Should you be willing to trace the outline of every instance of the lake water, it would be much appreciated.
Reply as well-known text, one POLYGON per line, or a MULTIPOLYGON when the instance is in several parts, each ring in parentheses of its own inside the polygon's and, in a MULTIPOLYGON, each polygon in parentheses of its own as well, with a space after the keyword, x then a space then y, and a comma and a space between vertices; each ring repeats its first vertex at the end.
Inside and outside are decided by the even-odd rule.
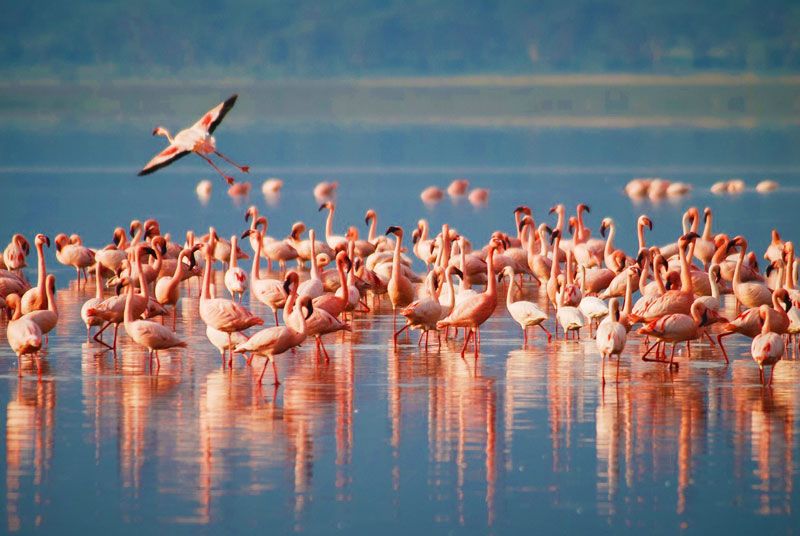
MULTIPOLYGON (((265 529, 276 532, 516 533, 522 530, 651 533, 747 531, 798 533, 800 365, 792 358, 778 364, 772 389, 761 388, 745 337, 729 337, 730 366, 723 363, 718 349, 697 343, 690 359, 679 350, 679 371, 640 361, 642 337, 631 334, 620 366, 620 382, 600 383, 600 360, 593 340, 545 342, 538 334, 527 346, 502 304, 482 330, 482 354, 477 361, 459 358, 460 341, 423 351, 412 342, 391 349, 391 309, 356 315, 353 333, 326 338, 332 361, 316 361, 312 344, 278 358, 281 387, 253 385, 261 362, 224 371, 196 313, 197 299, 182 298, 177 329, 190 348, 163 354, 159 370, 148 368, 145 351, 123 338, 117 357, 87 343, 78 309, 95 291, 76 287, 73 270, 57 264, 53 250, 47 250, 48 269, 57 275, 61 319, 44 354, 43 378, 38 382, 32 361, 24 359, 22 379, 0 328, 0 403, 5 501, 0 499, 3 532, 220 533, 265 529)), ((634 217, 645 212, 655 223, 648 242, 667 243, 679 235, 681 214, 688 206, 713 207, 716 231, 745 235, 761 257, 773 226, 795 242, 800 186, 800 130, 789 128, 694 130, 674 128, 568 129, 342 126, 217 130, 218 149, 251 167, 249 199, 231 200, 221 179, 194 155, 148 177, 137 178, 134 173, 162 147, 162 140, 112 121, 94 125, 0 129, 1 236, 4 245, 13 233, 81 233, 85 243, 99 248, 111 241, 113 228, 154 216, 176 237, 214 225, 223 237, 243 232, 245 208, 254 203, 269 219, 269 234, 281 238, 298 219, 323 232, 325 219, 310 191, 318 180, 339 180, 335 232, 354 224, 364 234, 363 212, 376 208, 381 230, 396 224, 410 230, 422 216, 436 229, 445 221, 480 245, 497 229, 513 232, 513 207, 529 204, 537 221, 556 221, 546 211, 557 202, 590 204, 589 226, 597 236, 602 217, 613 216, 619 227, 616 245, 632 252, 635 242, 634 217), (634 203, 620 193, 626 182, 636 176, 658 176, 695 185, 692 194, 676 200, 634 203), (456 176, 492 189, 487 207, 475 208, 463 201, 424 207, 418 195, 430 183, 444 187, 456 176), (741 177, 751 188, 737 196, 712 196, 707 189, 713 181, 741 177), (279 201, 268 202, 260 193, 261 182, 272 175, 286 183, 279 201), (211 179, 214 193, 206 204, 199 201, 193 188, 200 179, 211 179), (751 190, 762 179, 778 180, 782 190, 770 196, 751 190)), ((546 306, 544 296, 528 285, 525 296, 546 306)), ((263 305, 251 303, 254 312, 270 318, 263 305)), ((26 274, 35 280, 35 255, 26 274)), ((189 121, 173 117, 172 128, 189 121)))

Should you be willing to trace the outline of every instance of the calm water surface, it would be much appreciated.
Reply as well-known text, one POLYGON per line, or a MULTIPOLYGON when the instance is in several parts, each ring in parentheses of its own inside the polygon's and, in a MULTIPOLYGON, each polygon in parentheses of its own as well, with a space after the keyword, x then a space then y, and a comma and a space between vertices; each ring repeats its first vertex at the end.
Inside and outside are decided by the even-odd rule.
MULTIPOLYGON (((24 361, 22 379, 0 328, 0 407, 5 408, 3 452, 4 500, 0 500, 4 532, 163 531, 186 533, 254 530, 350 533, 379 528, 382 532, 508 533, 526 529, 667 533, 729 530, 798 533, 800 365, 792 358, 777 365, 773 389, 762 389, 745 337, 729 337, 730 366, 707 344, 695 345, 690 359, 681 349, 677 372, 640 361, 642 339, 631 335, 621 362, 619 383, 600 384, 600 358, 591 339, 547 343, 538 335, 524 347, 518 327, 501 305, 484 327, 480 360, 459 358, 460 341, 420 350, 413 339, 392 350, 389 304, 355 318, 352 334, 329 336, 330 363, 315 359, 312 343, 277 359, 282 386, 253 385, 261 360, 250 369, 240 358, 232 371, 222 369, 218 352, 207 341, 194 296, 181 299, 177 330, 189 343, 189 349, 164 353, 159 370, 149 368, 144 351, 123 338, 117 356, 87 343, 78 311, 95 287, 77 289, 73 271, 58 264, 48 249, 48 268, 57 275, 61 319, 44 354, 43 378, 37 382, 33 361, 24 361)), ((680 214, 690 205, 715 208, 714 230, 745 235, 761 256, 774 226, 796 242, 796 208, 800 199, 800 165, 797 130, 688 131, 676 130, 553 131, 438 129, 217 132, 220 150, 253 166, 250 199, 230 200, 221 181, 192 156, 148 178, 134 178, 134 172, 160 148, 160 142, 113 126, 99 132, 68 129, 2 132, 0 181, 5 201, 0 217, 3 245, 13 233, 81 233, 86 244, 101 247, 111 241, 113 227, 153 216, 175 237, 213 225, 226 237, 245 229, 244 210, 252 203, 268 216, 272 236, 286 236, 292 223, 301 219, 321 232, 325 222, 310 191, 321 178, 340 181, 335 232, 354 224, 364 234, 363 212, 376 208, 381 229, 396 223, 410 229, 423 216, 435 227, 446 221, 480 244, 496 229, 513 232, 513 207, 529 203, 537 221, 555 222, 546 210, 556 202, 591 204, 589 224, 595 234, 604 215, 619 222, 618 246, 634 248, 634 217, 644 211, 654 220, 653 243, 672 242, 680 231, 680 214), (619 193, 627 180, 641 174, 691 182, 696 190, 684 199, 634 204, 619 193), (491 188, 490 203, 481 209, 448 200, 432 208, 421 204, 418 193, 429 184, 444 186, 457 176, 491 188), (713 181, 734 176, 753 184, 768 177, 782 183, 780 194, 714 197, 706 190, 713 181), (263 198, 259 186, 267 176, 280 176, 286 184, 279 200, 263 198), (198 201, 193 188, 202 177, 212 180, 214 190, 208 202, 198 201)), ((524 295, 546 307, 546 298, 529 284, 524 295)), ((269 319, 269 310, 251 301, 252 310, 269 319)))

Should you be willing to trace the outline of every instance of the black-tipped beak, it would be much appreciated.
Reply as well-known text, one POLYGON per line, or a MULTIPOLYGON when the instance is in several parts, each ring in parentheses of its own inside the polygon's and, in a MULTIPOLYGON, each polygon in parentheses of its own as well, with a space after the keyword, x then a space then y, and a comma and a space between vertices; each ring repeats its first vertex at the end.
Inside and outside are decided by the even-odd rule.
POLYGON ((158 130, 158 128, 156 128, 152 131, 152 135, 155 136, 157 134, 158 130))
POLYGON ((113 242, 115 246, 119 246, 121 239, 116 233, 113 238, 113 242))
POLYGON ((156 252, 153 248, 149 247, 145 247, 147 248, 143 248, 143 252, 150 255, 154 257, 157 257, 156 252))
POLYGON ((124 287, 124 283, 122 282, 120 282, 116 285, 115 290, 115 295, 119 296, 123 287, 124 287))
POLYGON ((458 268, 453 268, 452 272, 460 278, 463 279, 464 277, 464 275, 462 271, 458 268))
POLYGON ((707 325, 708 321, 708 310, 706 309, 704 309, 702 317, 700 324, 700 326, 704 326, 707 325))
POLYGON ((558 230, 556 230, 551 233, 550 241, 551 245, 553 245, 556 239, 560 237, 560 231, 558 230))
POLYGON ((44 239, 45 239, 45 243, 49 249, 50 246, 51 248, 51 242, 49 238, 50 237, 45 236, 44 239))
POLYGON ((607 227, 605 223, 602 223, 600 229, 601 236, 605 237, 605 231, 607 227))
POLYGON ((318 210, 319 211, 321 211, 326 208, 326 204, 324 203, 322 204, 321 204, 318 210))
POLYGON ((288 295, 290 294, 291 280, 291 279, 287 277, 284 282, 283 284, 283 288, 286 294, 288 295))
POLYGON ((645 223, 649 230, 652 231, 653 226, 652 222, 649 218, 645 218, 645 223))
POLYGON ((135 226, 132 225, 130 228, 129 233, 131 237, 134 237, 135 233, 135 226))
POLYGON ((589 205, 585 204, 582 204, 583 209, 588 213, 592 213, 591 212, 589 205))
POLYGON ((190 254, 188 255, 189 261, 189 269, 190 271, 194 269, 197 265, 194 254, 194 249, 192 249, 190 254))
POLYGON ((247 229, 249 230, 244 231, 241 236, 240 238, 243 239, 252 234, 255 231, 247 229))
POLYGON ((152 235, 152 228, 147 228, 144 233, 144 238, 147 239, 151 237, 152 235))
POLYGON ((769 278, 771 274, 776 268, 774 263, 770 263, 766 268, 765 271, 765 275, 769 278))
POLYGON ((687 240, 689 240, 699 238, 699 235, 695 232, 689 232, 682 237, 682 239, 687 240))
POLYGON ((556 212, 556 208, 555 206, 551 208, 550 208, 548 212, 548 214, 552 214, 552 213, 556 212))
POLYGON ((385 233, 385 235, 398 232, 400 229, 399 227, 395 226, 392 226, 388 227, 385 233))
POLYGON ((636 259, 636 263, 642 270, 643 268, 643 263, 645 258, 645 254, 643 250, 642 252, 640 252, 636 259))
POLYGON ((525 207, 523 206, 518 206, 514 209, 513 213, 523 212, 525 211, 525 207))
POLYGON ((310 301, 308 301, 306 306, 307 308, 307 313, 305 319, 308 320, 313 313, 313 303, 310 301))
POLYGON ((167 251, 167 244, 165 240, 160 247, 161 253, 162 255, 166 255, 167 251))
POLYGON ((420 237, 418 230, 415 230, 412 234, 412 243, 415 244, 419 241, 420 237))
POLYGON ((790 298, 788 293, 786 293, 784 297, 785 311, 787 313, 788 313, 792 306, 792 302, 790 298))
POLYGON ((368 227, 370 219, 369 216, 366 216, 364 222, 365 220, 365 225, 367 225, 368 227))
POLYGON ((575 226, 573 222, 570 222, 568 226, 568 231, 569 229, 570 234, 574 234, 575 228, 575 226))
POLYGON ((521 220, 518 226, 518 231, 522 231, 526 224, 525 219, 521 220))

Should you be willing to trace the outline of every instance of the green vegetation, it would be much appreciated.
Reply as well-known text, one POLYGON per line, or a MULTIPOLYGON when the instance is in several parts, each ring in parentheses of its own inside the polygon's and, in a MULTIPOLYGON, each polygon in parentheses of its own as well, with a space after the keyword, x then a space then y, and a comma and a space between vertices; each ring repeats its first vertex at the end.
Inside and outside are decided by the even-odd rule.
POLYGON ((774 0, 642 0, 539 0, 517 1, 461 0, 347 0, 324 1, 204 0, 78 0, 71 2, 27 0, 5 2, 0 25, 0 71, 6 79, 105 80, 110 79, 221 78, 258 79, 399 76, 434 76, 476 74, 531 74, 577 72, 599 73, 614 72, 682 74, 712 70, 779 74, 800 72, 800 3, 774 0))

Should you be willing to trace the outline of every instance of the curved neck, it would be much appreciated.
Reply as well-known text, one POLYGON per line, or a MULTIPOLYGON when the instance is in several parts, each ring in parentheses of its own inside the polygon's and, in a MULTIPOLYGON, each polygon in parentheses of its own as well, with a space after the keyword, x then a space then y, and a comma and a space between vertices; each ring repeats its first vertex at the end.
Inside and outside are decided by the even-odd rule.
POLYGON ((465 244, 463 238, 460 244, 460 260, 461 264, 460 268, 462 272, 462 276, 460 285, 460 289, 467 289, 471 288, 471 284, 467 281, 466 261, 465 244))
POLYGON ((129 283, 127 290, 123 319, 125 324, 128 324, 134 321, 132 304, 133 306, 133 298, 134 292, 133 285, 129 283))
POLYGON ((631 315, 632 309, 632 282, 635 276, 633 273, 629 273, 626 280, 626 285, 624 302, 623 307, 623 313, 627 316, 631 315))
POLYGON ((667 291, 662 278, 660 268, 662 263, 654 263, 654 280, 656 281, 659 291, 662 295, 667 291))
POLYGON ((709 210, 705 219, 703 232, 702 237, 705 240, 711 240, 712 220, 712 214, 709 210))
POLYGON ((53 283, 46 286, 46 292, 48 304, 48 310, 53 313, 58 314, 56 299, 54 293, 54 279, 53 283))
POLYGON ((368 241, 374 245, 376 238, 377 218, 374 214, 370 219, 370 224, 368 236, 368 241))
POLYGON ((236 253, 238 240, 235 235, 231 237, 231 248, 229 264, 229 269, 233 269, 237 267, 237 257, 236 253))
POLYGON ((200 297, 201 301, 204 300, 210 299, 210 289, 211 267, 212 259, 210 253, 207 248, 206 253, 206 260, 200 297))
POLYGON ((713 273, 713 270, 709 269, 709 281, 713 298, 717 299, 720 297, 719 288, 716 278, 713 273))
MULTIPOLYGON (((340 283, 343 290, 343 299, 347 302, 349 294, 348 283, 348 279, 346 276, 344 269, 344 261, 337 261, 337 269, 340 280, 340 283)), ((398 274, 399 277, 399 271, 398 274)))
POLYGON ((733 280, 733 285, 738 286, 741 282, 741 271, 743 263, 746 253, 746 245, 740 246, 740 253, 736 263, 735 268, 733 280))
POLYGON ((562 233, 563 235, 564 217, 564 213, 563 206, 562 208, 561 206, 557 208, 557 212, 558 216, 557 225, 556 229, 562 233))
POLYGON ((260 280, 260 259, 262 251, 263 243, 263 235, 261 232, 256 230, 255 234, 257 243, 256 248, 255 257, 251 266, 251 278, 254 282, 260 280))
POLYGON ((149 290, 148 285, 144 276, 143 268, 141 260, 141 255, 138 250, 135 255, 135 259, 137 267, 139 281, 143 296, 146 298, 149 298, 149 290))
MULTIPOLYGON (((557 252, 559 251, 560 247, 560 236, 557 236, 554 242, 553 247, 552 253, 551 278, 555 278, 560 274, 560 270, 557 252)), ((553 280, 556 281, 556 279, 553 280)))
POLYGON ((450 292, 449 297, 449 301, 448 306, 451 311, 455 304, 455 295, 454 286, 452 278, 452 270, 448 268, 445 272, 445 279, 448 286, 450 292))
POLYGON ((181 282, 183 273, 183 259, 187 257, 191 252, 191 250, 182 250, 178 257, 175 270, 169 282, 168 287, 168 291, 171 293, 178 285, 181 282))
POLYGON ((18 320, 22 317, 21 306, 21 300, 17 300, 16 304, 14 308, 11 320, 14 321, 18 320))
POLYGON ((638 222, 637 227, 637 233, 639 245, 639 250, 646 248, 644 234, 644 228, 645 226, 643 222, 638 222))
POLYGON ((397 238, 393 257, 392 272, 392 277, 399 277, 400 275, 401 244, 403 236, 402 229, 397 232, 397 238))
POLYGON ((497 292, 496 285, 496 281, 494 273, 494 264, 493 260, 495 248, 494 247, 490 247, 487 257, 487 284, 485 293, 490 296, 496 297, 497 292))
POLYGON ((141 239, 142 231, 142 227, 140 224, 137 228, 136 232, 132 238, 129 244, 131 246, 138 244, 141 239))
MULTIPOLYGON (((761 332, 762 334, 766 334, 772 331, 771 329, 770 314, 766 314, 765 316, 764 314, 764 321, 761 332)), ((776 309, 778 308, 777 306, 776 309)))
POLYGON ((583 296, 585 296, 586 271, 585 265, 581 264, 580 266, 581 278, 581 284, 580 289, 582 297, 583 296))
MULTIPOLYGON (((613 252, 614 248, 613 247, 613 240, 615 233, 615 225, 612 221, 609 226, 609 233, 606 242, 604 253, 605 256, 610 256, 613 252)), ((607 267, 611 269, 610 265, 607 267)))

